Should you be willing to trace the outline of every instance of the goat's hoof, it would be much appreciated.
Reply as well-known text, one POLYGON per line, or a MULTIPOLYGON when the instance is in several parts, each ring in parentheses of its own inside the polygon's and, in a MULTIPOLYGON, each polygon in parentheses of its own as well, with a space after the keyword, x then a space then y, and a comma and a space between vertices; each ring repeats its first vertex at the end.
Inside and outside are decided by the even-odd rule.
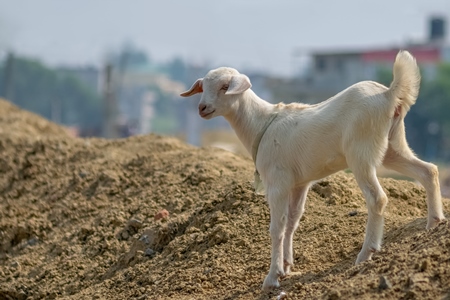
POLYGON ((365 261, 371 260, 372 256, 377 250, 374 248, 370 248, 369 250, 365 251, 363 250, 358 254, 357 259, 355 263, 355 265, 357 265, 365 261))
POLYGON ((278 279, 277 277, 273 278, 272 277, 268 275, 265 279, 262 286, 262 290, 265 291, 270 291, 276 288, 280 287, 280 282, 279 284, 278 279))
POLYGON ((356 265, 357 265, 364 262, 365 261, 369 259, 367 256, 367 255, 361 253, 359 254, 358 254, 355 264, 356 265))
POLYGON ((445 217, 432 217, 431 219, 430 217, 427 223, 426 229, 428 230, 433 228, 446 221, 445 217))

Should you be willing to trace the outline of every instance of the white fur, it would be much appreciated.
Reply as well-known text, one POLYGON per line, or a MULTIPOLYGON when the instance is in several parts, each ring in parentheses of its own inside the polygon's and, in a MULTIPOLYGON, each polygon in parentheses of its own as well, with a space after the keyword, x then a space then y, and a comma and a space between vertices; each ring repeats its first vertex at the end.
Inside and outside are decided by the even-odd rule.
POLYGON ((394 66, 394 80, 389 88, 372 81, 366 81, 355 84, 322 103, 311 105, 297 103, 273 105, 261 99, 250 89, 251 83, 246 76, 231 68, 219 68, 211 71, 203 78, 198 80, 182 97, 203 92, 199 106, 199 113, 206 120, 220 115, 226 118, 250 154, 255 138, 262 129, 273 112, 278 112, 278 116, 268 128, 263 136, 258 149, 256 165, 266 189, 266 195, 271 212, 270 231, 272 242, 272 253, 270 270, 263 284, 264 290, 279 286, 278 277, 289 274, 293 261, 292 239, 304 210, 307 192, 313 181, 318 180, 345 168, 351 169, 365 197, 368 210, 368 218, 364 243, 355 263, 370 259, 373 253, 380 249, 383 231, 383 215, 388 199, 377 179, 376 168, 381 164, 418 180, 425 187, 427 194, 428 216, 427 228, 431 228, 444 219, 436 165, 420 161, 409 148, 405 137, 404 118, 411 105, 415 103, 419 91, 420 75, 415 59, 406 51, 399 51, 394 66))

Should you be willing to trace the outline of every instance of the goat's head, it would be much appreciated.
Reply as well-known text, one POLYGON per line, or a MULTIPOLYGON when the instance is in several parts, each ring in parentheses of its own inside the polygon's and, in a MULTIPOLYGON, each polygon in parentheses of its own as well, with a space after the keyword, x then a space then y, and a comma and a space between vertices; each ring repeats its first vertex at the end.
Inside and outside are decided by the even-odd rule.
POLYGON ((240 74, 237 70, 230 68, 222 67, 208 72, 206 76, 197 80, 188 91, 187 91, 179 95, 184 97, 188 97, 198 93, 202 93, 201 99, 198 107, 200 116, 206 119, 210 119, 217 116, 224 116, 228 114, 231 108, 238 98, 242 94, 252 86, 249 79, 245 74, 240 74))

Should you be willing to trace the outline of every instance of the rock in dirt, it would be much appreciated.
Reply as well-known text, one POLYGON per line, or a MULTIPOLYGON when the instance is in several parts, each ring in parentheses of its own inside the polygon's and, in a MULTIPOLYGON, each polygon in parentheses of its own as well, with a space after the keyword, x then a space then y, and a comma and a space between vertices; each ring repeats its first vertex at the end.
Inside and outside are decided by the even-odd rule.
POLYGON ((149 257, 153 257, 156 253, 153 249, 149 248, 146 248, 144 254, 144 255, 149 257))
POLYGON ((169 212, 165 209, 164 209, 160 211, 156 214, 155 213, 154 220, 156 221, 166 219, 169 217, 169 212))
POLYGON ((380 290, 384 290, 392 288, 392 285, 390 281, 384 276, 380 276, 379 280, 379 284, 378 287, 380 290))

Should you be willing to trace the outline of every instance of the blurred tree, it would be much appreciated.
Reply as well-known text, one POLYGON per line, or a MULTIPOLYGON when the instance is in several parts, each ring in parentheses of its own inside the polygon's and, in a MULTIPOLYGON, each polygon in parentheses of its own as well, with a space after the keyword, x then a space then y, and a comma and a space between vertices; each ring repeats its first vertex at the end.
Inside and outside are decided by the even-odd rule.
POLYGON ((186 79, 187 81, 186 74, 187 68, 184 62, 181 58, 177 57, 170 61, 167 66, 168 72, 168 73, 171 79, 185 83, 186 79))
MULTIPOLYGON (((19 106, 25 109, 39 114, 49 119, 52 119, 66 125, 78 125, 85 128, 99 126, 101 123, 101 103, 99 95, 88 87, 75 77, 66 73, 58 72, 47 67, 35 60, 24 58, 14 58, 14 77, 10 80, 12 81, 13 97, 12 101, 19 106)), ((5 64, 0 65, 0 81, 3 82, 5 74, 5 64)), ((0 85, 0 95, 5 95, 5 87, 0 85)))
MULTIPOLYGON (((442 64, 438 66, 436 76, 432 80, 422 79, 418 100, 407 115, 405 119, 406 130, 408 141, 413 150, 421 156, 429 160, 437 160, 450 161, 450 154, 446 150, 450 144, 450 64, 442 64)), ((389 87, 392 79, 392 71, 387 69, 380 69, 378 73, 378 81, 389 87)))
POLYGON ((137 48, 133 43, 129 42, 125 42, 118 52, 111 52, 108 56, 109 62, 113 64, 118 70, 123 71, 130 68, 133 68, 151 65, 151 61, 147 53, 137 48))
POLYGON ((172 94, 167 93, 162 90, 159 85, 150 85, 149 88, 154 94, 156 100, 154 104, 155 114, 152 120, 152 127, 154 131, 160 134, 175 134, 178 124, 175 107, 177 107, 176 103, 172 94))

